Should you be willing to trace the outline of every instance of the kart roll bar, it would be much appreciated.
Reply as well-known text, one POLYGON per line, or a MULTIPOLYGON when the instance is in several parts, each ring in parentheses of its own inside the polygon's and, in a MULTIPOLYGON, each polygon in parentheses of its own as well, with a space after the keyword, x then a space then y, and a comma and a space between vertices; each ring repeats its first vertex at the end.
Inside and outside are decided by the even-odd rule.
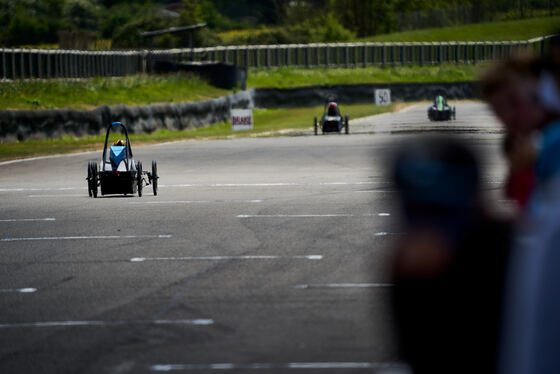
POLYGON ((129 160, 133 157, 128 134, 126 127, 120 122, 113 122, 107 129, 104 146, 103 155, 103 165, 102 170, 105 170, 105 165, 107 158, 106 159, 108 141, 109 135, 112 129, 117 127, 121 127, 124 131, 126 139, 126 167, 129 172, 129 160))

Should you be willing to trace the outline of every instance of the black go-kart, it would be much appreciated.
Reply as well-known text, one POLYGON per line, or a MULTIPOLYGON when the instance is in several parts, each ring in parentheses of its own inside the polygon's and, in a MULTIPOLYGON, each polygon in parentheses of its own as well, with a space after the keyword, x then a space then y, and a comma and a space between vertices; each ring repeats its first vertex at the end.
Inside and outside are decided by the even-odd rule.
POLYGON ((441 95, 439 95, 434 99, 434 103, 428 109, 427 113, 430 121, 447 121, 456 119, 456 110, 455 106, 452 107, 447 104, 447 100, 441 95))
POLYGON ((89 196, 96 198, 98 195, 98 187, 100 187, 101 195, 110 195, 115 194, 134 195, 136 192, 140 198, 142 195, 143 187, 151 184, 154 197, 158 192, 158 183, 157 164, 155 160, 152 161, 152 168, 151 172, 143 170, 141 161, 135 162, 132 152, 128 134, 126 127, 121 122, 113 122, 107 129, 102 158, 101 162, 94 160, 88 162, 87 176, 88 190, 89 196), (126 140, 118 139, 109 148, 108 146, 109 138, 112 131, 116 131, 121 128, 126 140))
POLYGON ((314 134, 317 135, 320 127, 322 134, 331 132, 335 132, 342 133, 343 130, 345 134, 349 134, 349 120, 347 115, 343 117, 340 111, 337 103, 333 100, 329 99, 326 103, 324 107, 324 112, 319 123, 317 117, 314 117, 314 134))

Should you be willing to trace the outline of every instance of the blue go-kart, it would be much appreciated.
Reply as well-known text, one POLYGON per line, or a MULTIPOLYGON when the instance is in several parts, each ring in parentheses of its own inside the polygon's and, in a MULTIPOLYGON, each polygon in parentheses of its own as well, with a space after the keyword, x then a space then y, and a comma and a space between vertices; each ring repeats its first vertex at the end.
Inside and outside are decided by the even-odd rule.
POLYGON ((89 161, 88 165, 87 174, 88 192, 90 197, 98 197, 98 187, 100 187, 101 195, 110 195, 115 194, 134 195, 136 192, 141 198, 144 185, 152 185, 153 191, 153 196, 157 195, 158 189, 158 183, 157 164, 155 160, 152 161, 152 168, 151 172, 142 170, 142 161, 135 162, 132 152, 128 134, 126 127, 121 122, 113 122, 107 130, 101 163, 95 160, 89 161), (108 148, 110 133, 119 129, 122 129, 126 139, 118 139, 108 148))

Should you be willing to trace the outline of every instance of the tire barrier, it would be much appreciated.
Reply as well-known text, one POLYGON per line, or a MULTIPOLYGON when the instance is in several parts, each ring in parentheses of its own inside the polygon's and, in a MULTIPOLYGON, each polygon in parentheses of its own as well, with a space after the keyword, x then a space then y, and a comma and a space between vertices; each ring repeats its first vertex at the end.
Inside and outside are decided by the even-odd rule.
POLYGON ((374 103, 374 89, 391 89, 391 101, 411 101, 432 100, 437 94, 443 94, 450 99, 476 99, 480 97, 476 82, 460 82, 456 83, 402 83, 380 84, 346 85, 321 86, 286 89, 265 88, 254 90, 254 103, 256 107, 271 108, 323 105, 329 96, 335 96, 338 102, 346 104, 374 103))
POLYGON ((253 106, 252 97, 253 91, 243 91, 220 98, 190 103, 168 104, 158 104, 129 107, 123 105, 115 106, 105 106, 90 110, 63 109, 59 110, 14 110, 0 111, 0 141, 5 142, 32 139, 59 138, 63 136, 75 136, 79 137, 102 134, 109 122, 124 122, 131 133, 150 133, 160 129, 180 130, 197 128, 229 120, 230 109, 234 107, 249 108, 253 106))

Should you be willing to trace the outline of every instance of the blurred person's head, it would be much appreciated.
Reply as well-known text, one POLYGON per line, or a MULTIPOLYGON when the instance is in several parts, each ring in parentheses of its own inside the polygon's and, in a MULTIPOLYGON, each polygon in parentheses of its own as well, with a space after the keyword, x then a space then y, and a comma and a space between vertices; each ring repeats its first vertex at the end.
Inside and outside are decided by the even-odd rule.
POLYGON ((529 133, 544 126, 549 121, 549 116, 540 103, 538 91, 539 77, 543 66, 538 59, 527 56, 518 56, 495 64, 484 73, 481 82, 481 89, 483 97, 488 101, 498 118, 502 121, 508 132, 521 135, 529 133))
POLYGON ((400 194, 404 209, 407 225, 412 227, 429 226, 439 230, 452 240, 464 229, 473 213, 477 210, 479 201, 479 168, 473 153, 464 145, 458 141, 452 139, 436 138, 424 138, 408 144, 398 153, 394 169, 394 180, 400 194))

